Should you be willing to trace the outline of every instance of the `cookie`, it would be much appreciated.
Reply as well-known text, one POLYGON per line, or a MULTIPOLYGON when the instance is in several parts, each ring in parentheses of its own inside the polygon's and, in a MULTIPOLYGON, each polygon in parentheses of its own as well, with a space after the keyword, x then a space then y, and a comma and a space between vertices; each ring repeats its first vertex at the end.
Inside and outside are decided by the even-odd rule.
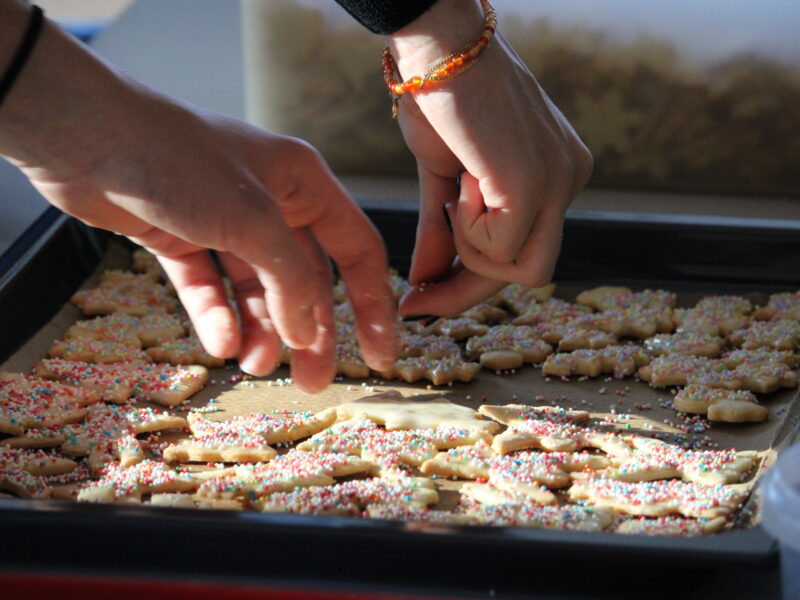
POLYGON ((524 313, 533 304, 545 302, 551 298, 556 288, 556 284, 550 283, 538 288, 532 288, 515 283, 511 283, 504 288, 495 297, 497 302, 508 307, 517 315, 524 313))
POLYGON ((709 419, 713 421, 734 422, 761 422, 767 419, 769 414, 768 409, 758 404, 754 394, 747 391, 734 391, 707 387, 696 385, 689 385, 678 391, 673 400, 673 407, 678 411, 696 414, 708 415, 709 419))
POLYGON ((769 393, 781 388, 791 388, 797 386, 797 377, 793 369, 783 362, 760 362, 756 361, 742 362, 732 369, 726 367, 731 361, 676 355, 668 355, 654 359, 650 364, 639 369, 638 376, 656 387, 696 384, 701 386, 734 390, 746 390, 762 393, 769 393))
POLYGON ((598 329, 614 335, 619 338, 630 337, 644 340, 653 336, 657 333, 664 333, 672 331, 674 327, 671 308, 663 308, 634 305, 628 307, 607 309, 592 316, 592 322, 598 329))
POLYGON ((498 323, 506 319, 508 313, 498 306, 490 302, 482 302, 462 312, 458 317, 470 319, 482 324, 498 323))
POLYGON ((482 418, 478 412, 470 408, 439 399, 435 400, 421 401, 405 398, 398 392, 392 390, 338 405, 335 410, 339 420, 368 419, 383 426, 388 430, 428 429, 440 427, 473 430, 492 433, 499 428, 496 422, 482 418))
POLYGON ((544 302, 540 302, 532 303, 522 307, 522 310, 517 312, 517 316, 511 322, 516 325, 535 325, 539 323, 560 323, 564 324, 584 318, 592 312, 588 307, 574 304, 560 299, 551 298, 544 302))
POLYGON ((13 391, 23 394, 28 394, 32 400, 41 403, 47 402, 52 399, 57 399, 77 404, 81 406, 87 406, 101 401, 100 396, 92 391, 66 384, 53 381, 36 376, 9 372, 0 372, 0 396, 5 391, 13 391))
POLYGON ((88 456, 88 465, 94 474, 111 461, 118 460, 122 466, 130 466, 145 459, 144 451, 135 435, 139 434, 174 429, 182 430, 188 427, 187 421, 183 418, 149 408, 137 408, 126 406, 98 404, 91 407, 85 422, 62 428, 66 438, 60 449, 63 453, 72 456, 88 456))
POLYGON ((27 429, 39 429, 81 421, 87 414, 86 408, 67 397, 34 391, 27 391, 7 385, 0 386, 0 432, 16 436, 23 435, 27 429))
POLYGON ((163 463, 150 460, 146 460, 131 466, 126 467, 110 462, 100 479, 79 486, 76 498, 78 502, 141 503, 144 495, 160 493, 176 493, 193 491, 200 484, 191 474, 179 471, 163 463))
POLYGON ((139 319, 130 315, 115 313, 110 315, 97 317, 90 319, 78 321, 70 327, 65 335, 66 339, 94 340, 101 342, 119 343, 141 349, 142 343, 137 331, 139 319))
POLYGON ((506 489, 524 496, 531 484, 538 490, 542 485, 548 488, 560 488, 569 485, 570 481, 569 473, 586 469, 604 469, 610 464, 605 457, 583 453, 531 452, 526 451, 503 455, 495 452, 485 439, 471 446, 462 446, 440 453, 424 462, 419 469, 423 474, 449 478, 470 479, 481 479, 500 489, 506 489))
POLYGON ((510 496, 501 495, 498 499, 506 501, 487 503, 480 502, 474 498, 488 499, 490 494, 479 492, 481 487, 490 487, 471 483, 467 491, 471 494, 462 500, 462 509, 466 515, 475 519, 482 524, 496 526, 516 526, 571 531, 603 531, 613 523, 613 511, 607 507, 599 507, 572 505, 544 505, 510 496))
POLYGON ((124 344, 138 348, 156 345, 166 341, 176 339, 186 335, 186 328, 177 315, 169 314, 163 311, 154 310, 141 318, 121 313, 115 313, 91 319, 79 321, 69 328, 65 337, 69 339, 86 339, 104 342, 111 342, 124 344))
POLYGON ((558 407, 534 407, 523 405, 508 405, 504 406, 484 405, 478 408, 480 413, 507 425, 507 430, 495 436, 492 442, 492 448, 501 455, 520 449, 537 448, 553 452, 571 452, 588 447, 598 448, 610 454, 625 454, 628 450, 628 446, 621 437, 613 433, 601 432, 579 425, 589 419, 589 413, 585 411, 573 411, 558 407))
POLYGON ((470 445, 488 435, 479 429, 458 429, 453 427, 443 426, 433 428, 402 430, 385 430, 369 420, 361 419, 337 423, 297 445, 297 450, 308 451, 318 451, 344 453, 360 457, 373 463, 379 467, 382 477, 391 472, 402 473, 404 468, 410 466, 417 467, 437 454, 439 450, 451 448, 461 445, 470 445))
POLYGON ((66 473, 77 467, 74 461, 52 455, 40 450, 35 451, 22 449, 0 447, 0 489, 9 491, 23 498, 48 498, 51 494, 51 489, 43 476, 66 473))
POLYGON ((179 313, 171 314, 162 310, 154 310, 139 318, 134 325, 134 329, 141 342, 144 347, 156 346, 160 344, 181 338, 189 333, 187 326, 179 313))
POLYGON ((228 510, 243 510, 243 504, 236 500, 222 500, 201 498, 197 494, 181 493, 165 493, 153 493, 146 503, 152 506, 161 507, 199 509, 228 510))
POLYGON ((468 499, 480 504, 492 506, 497 505, 505 505, 525 502, 533 504, 552 506, 557 505, 558 499, 556 495, 544 486, 530 486, 527 494, 523 496, 507 490, 502 490, 486 483, 468 482, 461 485, 462 502, 468 499))
POLYGON ((105 364, 123 362, 129 362, 152 363, 154 359, 146 352, 137 347, 115 342, 111 342, 82 339, 56 340, 51 346, 48 352, 49 358, 58 358, 66 360, 100 364, 105 364))
POLYGON ((154 281, 166 281, 167 278, 156 256, 143 248, 136 248, 132 253, 131 271, 146 275, 154 281))
POLYGON ((601 311, 614 308, 629 306, 632 301, 633 295, 633 291, 627 287, 619 286, 601 286, 580 292, 576 297, 577 304, 586 306, 596 311, 601 311))
POLYGON ((37 364, 34 371, 37 376, 60 381, 88 389, 100 394, 103 400, 116 403, 126 402, 132 397, 144 400, 150 400, 168 406, 177 406, 201 389, 208 381, 208 370, 200 365, 192 365, 184 367, 161 364, 143 365, 129 364, 98 365, 87 363, 66 361, 59 359, 46 359, 37 364))
POLYGON ((401 358, 422 357, 434 359, 440 359, 448 357, 460 358, 461 354, 461 350, 454 340, 448 337, 443 337, 435 335, 423 335, 400 331, 398 338, 398 356, 401 358))
POLYGON ((769 348, 774 350, 795 352, 800 346, 800 321, 785 319, 770 321, 754 321, 747 328, 739 329, 731 333, 727 339, 732 345, 747 349, 769 348))
POLYGON ((169 312, 175 311, 177 307, 177 300, 167 287, 155 282, 148 275, 136 275, 131 273, 111 272, 102 276, 99 286, 94 288, 78 291, 71 298, 71 302, 81 310, 86 316, 120 313, 140 317, 145 315, 155 310, 163 310, 169 312))
POLYGON ((738 349, 732 350, 727 352, 721 356, 718 362, 726 368, 731 369, 735 368, 742 364, 760 365, 766 363, 783 363, 790 367, 794 368, 800 364, 800 357, 793 352, 789 351, 780 351, 767 348, 752 349, 754 350, 738 349))
POLYGON ((795 292, 787 292, 772 294, 769 298, 767 305, 756 310, 753 314, 754 318, 760 320, 781 320, 786 319, 800 321, 800 291, 795 292))
POLYGON ((152 401, 170 407, 178 406, 194 394, 203 388, 208 380, 208 372, 206 368, 200 365, 176 366, 160 364, 136 366, 132 368, 134 380, 133 389, 133 396, 138 399, 152 401))
POLYGON ((574 375, 593 377, 608 373, 617 378, 621 378, 632 375, 640 368, 649 362, 649 357, 640 347, 633 345, 615 345, 595 350, 589 349, 576 350, 569 353, 559 353, 548 356, 542 367, 542 374, 546 376, 552 375, 563 377, 574 375))
POLYGON ((718 356, 726 344, 723 339, 717 336, 698 332, 685 331, 672 334, 660 334, 644 340, 644 347, 651 355, 658 356, 669 354, 676 354, 707 357, 712 358, 718 356))
POLYGON ((587 306, 599 312, 615 309, 628 308, 632 307, 662 309, 671 309, 675 304, 676 298, 674 293, 664 290, 653 290, 647 289, 637 292, 622 286, 601 286, 583 291, 576 296, 576 304, 587 306))
POLYGON ((534 325, 534 330, 547 343, 556 345, 556 349, 561 352, 583 349, 599 349, 618 344, 618 338, 615 334, 604 331, 596 327, 590 318, 579 318, 564 323, 552 322, 545 322, 534 325))
POLYGON ((98 473, 107 463, 117 460, 124 466, 129 466, 145 459, 144 451, 135 435, 139 434, 174 429, 183 429, 187 427, 186 419, 148 408, 135 408, 130 406, 95 404, 88 408, 88 415, 84 421, 40 430, 28 430, 21 436, 4 440, 6 444, 15 447, 49 447, 60 446, 60 450, 65 454, 72 457, 89 456, 87 464, 92 473, 98 473))
POLYGON ((648 438, 632 437, 632 444, 636 450, 621 460, 612 457, 613 467, 603 472, 603 477, 629 482, 646 481, 677 478, 685 481, 710 485, 737 483, 756 466, 758 455, 753 451, 717 450, 687 450, 671 444, 648 438))
POLYGON ((147 348, 146 355, 152 360, 169 363, 173 365, 188 365, 197 364, 209 368, 217 368, 225 365, 225 359, 213 356, 207 352, 198 338, 193 336, 168 340, 147 348))
POLYGON ((372 473, 375 465, 356 456, 340 453, 318 452, 308 452, 293 450, 267 463, 240 465, 234 468, 232 473, 204 481, 197 490, 197 496, 204 499, 226 500, 235 499, 249 504, 255 499, 264 497, 277 492, 290 492, 301 487, 326 486, 336 483, 334 478, 363 473, 372 473))
POLYGON ((435 385, 446 385, 457 381, 468 382, 475 378, 481 368, 480 364, 463 360, 460 356, 452 356, 439 359, 422 357, 415 357, 399 359, 391 368, 376 372, 379 376, 385 379, 399 379, 411 383, 426 379, 435 385))
POLYGON ((330 426, 336 418, 335 409, 327 409, 317 414, 293 411, 274 411, 270 413, 254 413, 221 421, 210 420, 197 413, 189 414, 188 421, 192 434, 192 439, 168 446, 164 451, 164 459, 168 462, 268 462, 277 456, 277 451, 269 444, 282 444, 307 437, 330 426))
POLYGON ((301 514, 328 514, 350 516, 359 516, 366 507, 373 504, 380 504, 412 508, 423 508, 438 501, 439 496, 432 481, 428 479, 411 477, 390 481, 381 479, 355 480, 330 486, 302 488, 293 492, 275 493, 255 502, 255 506, 264 512, 275 512, 301 514))
POLYGON ((741 380, 729 369, 725 369, 723 364, 704 357, 674 354, 656 357, 648 364, 638 369, 638 377, 655 387, 683 386, 692 383, 735 390, 740 388, 741 380))
POLYGON ((692 309, 675 309, 672 315, 679 332, 688 332, 701 333, 714 336, 724 336, 744 327, 749 323, 752 306, 749 300, 740 296, 721 295, 706 297, 699 301, 692 309))
POLYGON ((408 506, 388 504, 371 504, 366 507, 363 516, 373 519, 401 522, 405 524, 414 523, 421 523, 443 525, 472 525, 481 523, 480 518, 469 514, 458 513, 442 510, 433 510, 429 508, 409 508, 408 506))
POLYGON ((542 340, 531 326, 497 325, 491 327, 486 335, 469 338, 466 347, 467 356, 471 359, 480 359, 481 355, 491 352, 499 352, 516 353, 522 357, 523 362, 531 364, 537 364, 543 361, 553 350, 551 346, 542 340))
POLYGON ((617 533, 631 535, 640 535, 674 537, 690 537, 708 535, 721 531, 727 525, 724 517, 692 519, 683 517, 670 515, 656 518, 629 517, 618 523, 614 530, 617 533))
POLYGON ((728 485, 707 485, 676 480, 665 480, 642 482, 627 482, 598 477, 575 481, 569 489, 569 498, 574 501, 585 501, 598 506, 608 506, 619 512, 634 515, 657 517, 672 514, 680 514, 687 517, 704 518, 729 517, 739 508, 747 496, 747 492, 743 487, 728 485))
POLYGON ((476 336, 485 335, 489 330, 489 326, 473 318, 465 317, 459 317, 457 318, 444 318, 438 319, 431 325, 431 330, 434 334, 455 340, 461 340, 476 336))
POLYGON ((793 388, 797 386, 797 376, 795 370, 783 363, 776 363, 767 362, 763 363, 742 363, 734 369, 734 373, 740 380, 742 389, 764 394, 772 392, 782 388, 793 388))

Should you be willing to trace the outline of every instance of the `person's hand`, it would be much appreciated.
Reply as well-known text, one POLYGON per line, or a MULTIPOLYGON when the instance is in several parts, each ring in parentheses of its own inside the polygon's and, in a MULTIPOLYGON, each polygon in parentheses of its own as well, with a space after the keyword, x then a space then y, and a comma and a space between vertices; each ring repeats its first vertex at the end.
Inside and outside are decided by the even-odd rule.
MULTIPOLYGON (((509 281, 537 287, 550 281, 558 257, 565 211, 588 180, 592 166, 591 155, 557 107, 549 99, 532 74, 502 36, 502 19, 494 41, 474 66, 451 79, 433 83, 419 92, 403 94, 399 104, 399 119, 404 138, 417 159, 421 196, 420 217, 410 277, 413 288, 400 303, 401 314, 455 314, 495 293, 509 281)), ((429 11, 390 37, 390 46, 403 79, 423 73, 435 62, 476 39, 482 29, 482 9, 476 0, 439 0, 429 11)))
POLYGON ((363 357, 372 368, 385 369, 394 361, 394 302, 387 281, 387 261, 379 234, 335 179, 318 153, 301 141, 264 132, 239 121, 188 107, 122 77, 74 44, 50 25, 24 75, 0 111, 0 153, 16 163, 51 203, 88 224, 120 233, 156 254, 177 291, 207 351, 219 357, 238 357, 243 370, 260 376, 275 368, 280 340, 295 349, 292 370, 294 381, 306 391, 318 391, 333 379, 335 369, 331 271, 327 256, 335 260, 354 306, 363 357), (214 249, 234 291, 238 319, 225 294, 221 273, 207 249, 214 249), (51 65, 50 58, 71 62, 72 85, 52 78, 54 69, 65 70, 65 64, 51 65))

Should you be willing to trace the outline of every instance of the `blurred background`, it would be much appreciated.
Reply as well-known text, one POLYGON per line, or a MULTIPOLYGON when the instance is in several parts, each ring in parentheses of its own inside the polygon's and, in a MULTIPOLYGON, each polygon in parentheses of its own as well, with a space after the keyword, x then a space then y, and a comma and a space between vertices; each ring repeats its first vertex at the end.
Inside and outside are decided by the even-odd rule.
MULTIPOLYGON (((639 0, 535 0, 495 0, 502 30, 594 153, 596 164, 590 187, 596 190, 628 190, 731 195, 791 199, 800 197, 800 39, 795 32, 800 19, 800 3, 793 0, 659 0, 643 3, 639 0)), ((354 23, 332 0, 242 0, 241 5, 244 42, 244 116, 261 126, 305 138, 317 146, 339 174, 405 177, 414 174, 414 162, 403 143, 395 123, 387 118, 390 103, 382 83, 379 65, 382 40, 354 23)), ((130 0, 46 0, 39 2, 49 15, 87 38, 105 28, 135 3, 130 0)))

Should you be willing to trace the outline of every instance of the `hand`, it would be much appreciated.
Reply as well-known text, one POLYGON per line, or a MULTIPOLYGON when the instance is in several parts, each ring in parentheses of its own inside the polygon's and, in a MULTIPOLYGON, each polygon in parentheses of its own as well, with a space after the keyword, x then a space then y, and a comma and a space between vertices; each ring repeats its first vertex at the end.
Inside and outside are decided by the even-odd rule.
MULTIPOLYGON (((407 293, 400 306, 402 314, 449 314, 458 312, 496 292, 509 281, 539 287, 551 279, 559 251, 565 211, 590 176, 592 161, 590 153, 498 30, 494 40, 474 67, 450 79, 401 97, 398 117, 405 140, 417 159, 421 193, 420 218, 410 277, 412 285, 435 282, 407 293), (443 212, 448 212, 452 233, 443 212)), ((390 38, 390 45, 403 78, 425 72, 435 62, 479 36, 483 13, 477 1, 439 0, 429 11, 390 38)))
POLYGON ((330 173, 320 154, 301 141, 264 132, 239 121, 187 107, 120 76, 50 26, 33 62, 26 66, 25 77, 0 113, 0 152, 17 164, 51 203, 91 225, 120 233, 156 254, 173 283, 207 351, 220 357, 239 357, 241 368, 255 375, 266 374, 276 366, 280 339, 294 349, 293 380, 306 391, 318 391, 333 379, 335 335, 332 306, 332 279, 327 255, 336 262, 355 309, 363 357, 375 369, 387 368, 394 360, 394 302, 386 279, 387 261, 378 233, 330 173), (36 100, 57 66, 47 61, 54 57, 72 62, 79 90, 67 85, 36 100), (207 251, 216 250, 225 273, 230 279, 240 315, 238 320, 225 295, 221 274, 207 251), (63 110, 50 113, 51 103, 63 110), (60 131, 57 138, 44 132, 60 131))

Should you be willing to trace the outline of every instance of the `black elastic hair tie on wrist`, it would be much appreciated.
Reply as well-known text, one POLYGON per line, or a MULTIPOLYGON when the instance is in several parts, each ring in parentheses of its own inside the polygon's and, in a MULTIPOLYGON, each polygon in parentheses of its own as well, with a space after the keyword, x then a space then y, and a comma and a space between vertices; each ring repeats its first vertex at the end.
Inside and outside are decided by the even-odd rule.
POLYGON ((35 45, 41 31, 44 19, 43 9, 33 4, 32 13, 25 34, 9 66, 0 80, 0 106, 2 104, 23 68, 35 45))

